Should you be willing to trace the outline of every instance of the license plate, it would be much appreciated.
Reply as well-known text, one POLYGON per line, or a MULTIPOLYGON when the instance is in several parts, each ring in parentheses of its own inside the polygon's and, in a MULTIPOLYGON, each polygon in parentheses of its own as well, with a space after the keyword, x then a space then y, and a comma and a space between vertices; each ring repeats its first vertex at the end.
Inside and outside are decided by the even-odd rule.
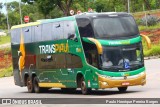
POLYGON ((128 82, 123 82, 122 85, 125 86, 130 85, 130 83, 128 82))

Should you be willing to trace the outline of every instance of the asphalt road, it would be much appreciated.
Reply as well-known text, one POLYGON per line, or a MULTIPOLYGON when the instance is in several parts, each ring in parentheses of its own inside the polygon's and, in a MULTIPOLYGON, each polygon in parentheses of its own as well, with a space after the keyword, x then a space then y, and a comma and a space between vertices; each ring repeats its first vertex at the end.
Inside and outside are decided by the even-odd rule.
MULTIPOLYGON (((14 84, 13 77, 9 77, 3 78, 0 79, 0 98, 160 98, 160 59, 152 59, 148 60, 145 60, 146 71, 147 75, 147 84, 144 86, 133 86, 128 88, 127 92, 123 93, 120 93, 117 88, 101 90, 96 91, 94 89, 91 95, 82 95, 79 89, 76 92, 72 93, 65 93, 63 92, 59 89, 52 89, 45 93, 35 94, 37 93, 28 93, 26 87, 22 87, 16 86, 14 84)), ((64 105, 59 105, 60 107, 64 107, 68 105, 62 104, 64 105)), ((151 107, 151 105, 145 105, 145 107, 151 107)), ((89 105, 86 107, 91 106, 95 106, 93 105, 89 105)), ((116 105, 109 105, 112 106, 118 106, 116 105)), ((74 107, 75 105, 69 105, 74 107)), ((106 105, 102 105, 100 106, 104 106, 106 107, 106 105)), ((127 105, 131 107, 133 105, 127 105)), ((83 106, 81 105, 76 105, 78 106, 83 106)), ((49 105, 44 105, 47 106, 51 106, 49 105)), ((156 106, 160 106, 158 105, 153 105, 156 106)), ((8 106, 10 105, 5 105, 8 106)), ((121 104, 120 107, 122 106, 121 104)), ((136 106, 138 106, 137 104, 136 106)), ((17 105, 16 107, 18 107, 17 105)))

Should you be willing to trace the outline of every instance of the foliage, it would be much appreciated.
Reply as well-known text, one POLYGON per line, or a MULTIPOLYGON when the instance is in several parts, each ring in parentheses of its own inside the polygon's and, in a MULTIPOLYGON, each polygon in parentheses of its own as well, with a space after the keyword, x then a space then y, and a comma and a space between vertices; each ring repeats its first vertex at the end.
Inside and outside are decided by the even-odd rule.
POLYGON ((145 57, 152 56, 160 55, 160 45, 152 45, 152 48, 148 50, 149 49, 145 49, 144 51, 144 55, 145 57))
POLYGON ((156 16, 150 15, 150 14, 146 16, 144 16, 141 20, 141 24, 145 26, 147 23, 148 26, 152 26, 157 24, 158 22, 158 17, 156 16))
POLYGON ((37 0, 36 2, 38 5, 39 10, 45 17, 46 19, 48 14, 49 16, 49 14, 56 6, 53 1, 54 0, 42 0, 44 1, 40 0, 37 0))
MULTIPOLYGON (((129 0, 32 0, 33 2, 30 0, 22 0, 21 6, 22 14, 22 18, 27 15, 30 17, 30 22, 32 22, 41 19, 51 18, 55 18, 65 16, 69 16, 70 14, 69 12, 72 8, 75 12, 75 13, 79 10, 81 10, 83 12, 88 11, 88 8, 92 8, 94 11, 101 12, 101 11, 106 12, 116 11, 119 12, 127 12, 128 10, 128 5, 127 1, 129 0)), ((156 9, 160 8, 160 0, 130 0, 130 10, 132 13, 135 12, 143 11, 143 3, 144 5, 144 9, 147 10, 156 9)), ((13 2, 11 2, 7 3, 8 10, 9 22, 10 27, 14 25, 20 24, 19 5, 19 3, 15 1, 13 2)), ((7 29, 6 19, 6 15, 0 12, 0 29, 7 29)), ((2 3, 1 3, 0 4, 0 10, 6 5, 2 3)))
POLYGON ((13 75, 13 70, 12 66, 9 67, 4 69, 0 69, 0 78, 3 77, 8 77, 13 75))
MULTIPOLYGON (((30 17, 30 22, 36 21, 37 20, 42 19, 44 18, 43 14, 42 14, 39 12, 38 11, 37 5, 35 2, 33 5, 22 3, 21 3, 22 19, 23 21, 23 17, 27 15, 30 17)), ((7 3, 7 8, 8 6, 7 10, 8 10, 9 23, 10 27, 14 25, 16 25, 20 24, 20 20, 19 9, 19 3, 15 1, 13 2, 11 2, 7 3)), ((7 26, 6 21, 7 23, 6 15, 2 14, 3 16, 1 17, 0 18, 0 28, 3 29, 7 29, 7 26)), ((1 13, 0 15, 1 16, 1 13)))
MULTIPOLYGON (((43 14, 44 14, 45 18, 47 18, 47 17, 50 13, 55 8, 58 6, 61 11, 63 12, 64 16, 69 16, 70 15, 69 10, 70 12, 70 8, 73 3, 73 0, 42 0, 44 1, 40 0, 35 0, 34 2, 38 4, 39 11, 43 14)), ((23 2, 31 3, 30 2, 29 0, 23 0, 23 2)))
POLYGON ((10 36, 3 36, 1 37, 0 35, 0 46, 1 44, 10 43, 10 36))
POLYGON ((117 11, 124 11, 125 9, 125 7, 123 3, 124 3, 123 0, 122 0, 120 4, 120 0, 107 0, 109 1, 105 0, 96 0, 95 5, 96 11, 99 12, 104 12, 117 11), (118 4, 120 5, 117 5, 118 4))
POLYGON ((140 25, 139 28, 140 31, 144 31, 155 30, 160 28, 160 23, 157 24, 153 26, 147 26, 149 27, 145 26, 140 25))

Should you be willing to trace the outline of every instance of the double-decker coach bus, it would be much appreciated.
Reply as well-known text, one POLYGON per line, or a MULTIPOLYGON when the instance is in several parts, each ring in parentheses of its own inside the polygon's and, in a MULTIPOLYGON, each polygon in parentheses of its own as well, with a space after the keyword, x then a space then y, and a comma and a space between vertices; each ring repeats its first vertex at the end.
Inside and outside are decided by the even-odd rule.
POLYGON ((29 92, 34 92, 38 93, 51 88, 60 88, 66 91, 72 91, 77 89, 75 88, 81 88, 82 94, 87 94, 93 89, 118 88, 118 90, 122 92, 126 91, 128 86, 144 85, 146 82, 146 76, 144 64, 142 42, 142 37, 139 32, 138 28, 133 17, 129 13, 113 12, 107 13, 84 13, 77 15, 66 17, 54 19, 38 20, 40 21, 19 25, 13 26, 11 32, 11 43, 13 63, 14 80, 16 85, 21 86, 27 86, 29 92))

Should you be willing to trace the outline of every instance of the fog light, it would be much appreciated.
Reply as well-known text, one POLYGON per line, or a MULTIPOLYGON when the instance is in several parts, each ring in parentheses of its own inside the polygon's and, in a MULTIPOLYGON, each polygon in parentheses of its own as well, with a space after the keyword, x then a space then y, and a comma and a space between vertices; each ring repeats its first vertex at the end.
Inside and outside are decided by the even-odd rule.
POLYGON ((108 83, 106 82, 102 82, 103 85, 108 85, 108 83))

